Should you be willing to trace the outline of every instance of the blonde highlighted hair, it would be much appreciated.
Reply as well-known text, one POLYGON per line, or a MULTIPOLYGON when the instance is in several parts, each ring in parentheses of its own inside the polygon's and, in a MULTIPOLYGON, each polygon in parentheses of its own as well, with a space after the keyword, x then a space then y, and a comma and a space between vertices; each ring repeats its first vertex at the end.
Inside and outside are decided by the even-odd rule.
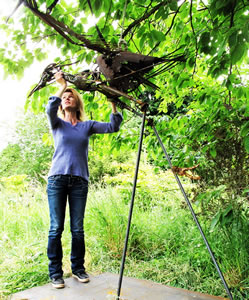
MULTIPOLYGON (((66 88, 66 89, 63 93, 63 94, 67 92, 71 92, 76 100, 76 116, 79 121, 84 121, 85 117, 84 110, 83 101, 81 96, 75 89, 71 88, 66 88)), ((61 106, 60 104, 59 111, 64 118, 65 116, 65 112, 62 108, 62 104, 61 106)))

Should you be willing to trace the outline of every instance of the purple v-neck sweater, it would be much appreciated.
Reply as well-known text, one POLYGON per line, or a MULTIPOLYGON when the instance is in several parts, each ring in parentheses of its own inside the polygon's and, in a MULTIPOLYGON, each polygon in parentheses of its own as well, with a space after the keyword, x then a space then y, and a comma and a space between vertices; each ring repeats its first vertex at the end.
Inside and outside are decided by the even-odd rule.
POLYGON ((88 152, 89 138, 92 134, 99 133, 110 133, 117 132, 123 119, 122 115, 119 113, 110 115, 110 123, 106 123, 89 120, 90 121, 79 122, 74 126, 69 122, 63 120, 57 116, 58 108, 61 103, 61 99, 53 95, 49 100, 46 111, 52 132, 55 146, 55 150, 52 161, 52 165, 50 170, 48 176, 57 175, 71 175, 80 176, 88 181, 89 177, 88 164, 88 152))

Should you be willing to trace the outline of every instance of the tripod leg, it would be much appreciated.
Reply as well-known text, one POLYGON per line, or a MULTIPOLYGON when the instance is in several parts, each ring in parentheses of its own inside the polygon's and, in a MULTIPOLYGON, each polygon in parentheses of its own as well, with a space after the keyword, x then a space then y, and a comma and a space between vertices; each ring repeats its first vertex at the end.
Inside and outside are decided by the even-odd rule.
MULTIPOLYGON (((212 259, 218 273, 222 281, 230 300, 233 300, 233 298, 226 282, 217 262, 212 251, 200 225, 196 215, 188 198, 186 194, 179 178, 176 173, 173 172, 174 175, 181 191, 187 203, 192 215, 195 222, 198 228, 207 248, 210 255, 212 259)), ((152 124, 152 127, 162 148, 166 158, 168 162, 171 169, 173 167, 169 156, 155 127, 152 124)))
POLYGON ((129 214, 127 228, 126 234, 125 243, 123 250, 122 262, 121 263, 119 279, 117 294, 117 298, 115 299, 119 300, 120 298, 121 287, 122 283, 124 267, 128 243, 130 228, 131 222, 135 196, 137 180, 139 167, 143 139, 144 127, 146 118, 146 114, 144 111, 143 117, 140 134, 139 148, 138 150, 136 166, 135 174, 133 183, 133 187, 129 214))

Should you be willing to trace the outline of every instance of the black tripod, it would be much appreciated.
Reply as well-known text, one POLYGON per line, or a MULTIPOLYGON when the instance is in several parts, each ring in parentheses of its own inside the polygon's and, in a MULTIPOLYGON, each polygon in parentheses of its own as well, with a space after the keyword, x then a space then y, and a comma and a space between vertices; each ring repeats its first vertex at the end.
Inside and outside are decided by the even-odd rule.
MULTIPOLYGON (((116 300, 120 300, 120 296, 124 269, 127 249, 130 229, 133 210, 135 196, 137 180, 140 160, 141 152, 142 148, 143 136, 146 118, 147 105, 140 107, 143 112, 143 116, 141 128, 140 135, 139 147, 137 157, 135 173, 133 184, 133 187, 129 214, 126 234, 125 243, 123 250, 123 253, 120 270, 119 280, 116 300)), ((162 148, 169 165, 172 170, 179 187, 186 201, 196 224, 204 241, 208 251, 211 257, 217 271, 222 281, 226 291, 230 300, 234 300, 226 282, 212 251, 200 225, 195 213, 189 200, 186 194, 179 178, 172 168, 173 167, 169 156, 155 127, 153 123, 149 124, 152 128, 162 148)))

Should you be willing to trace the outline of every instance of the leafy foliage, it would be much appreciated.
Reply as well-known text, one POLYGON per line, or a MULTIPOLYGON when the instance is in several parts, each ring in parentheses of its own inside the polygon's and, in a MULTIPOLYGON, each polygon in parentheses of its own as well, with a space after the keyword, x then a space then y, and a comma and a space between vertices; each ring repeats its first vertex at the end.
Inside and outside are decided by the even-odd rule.
POLYGON ((25 174, 35 181, 45 182, 47 173, 50 166, 50 161, 52 157, 53 147, 49 138, 49 130, 46 117, 44 114, 39 114, 27 113, 22 119, 17 122, 16 127, 16 142, 8 145, 0 154, 0 177, 8 177, 12 175, 20 175, 25 174))

